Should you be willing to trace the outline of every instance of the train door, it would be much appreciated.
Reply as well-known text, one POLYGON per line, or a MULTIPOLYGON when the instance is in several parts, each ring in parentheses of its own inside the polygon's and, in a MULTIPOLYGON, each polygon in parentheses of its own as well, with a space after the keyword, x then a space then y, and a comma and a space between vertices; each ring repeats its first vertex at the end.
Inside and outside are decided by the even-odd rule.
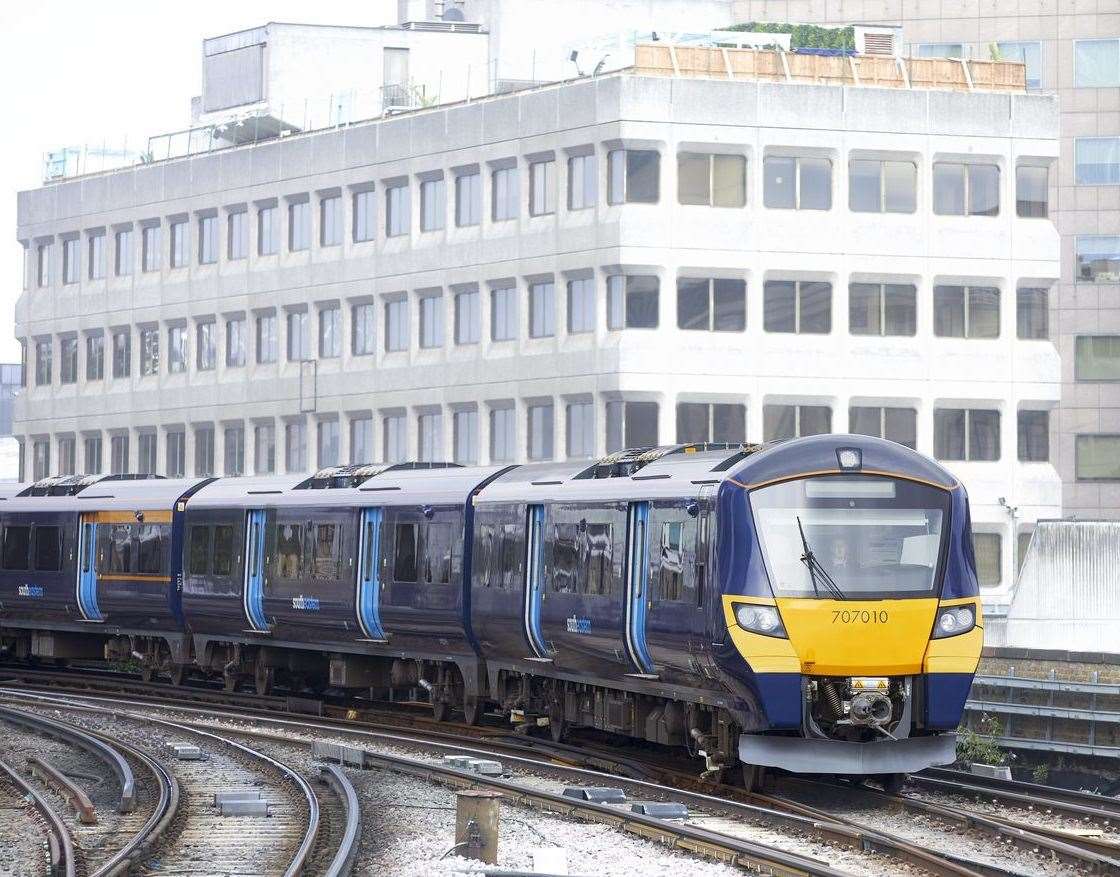
POLYGON ((639 676, 655 676, 653 662, 648 649, 646 627, 649 598, 648 565, 650 504, 646 502, 631 502, 628 511, 625 583, 625 618, 627 651, 639 676))
POLYGON ((550 653, 542 633, 541 616, 542 588, 544 579, 543 556, 544 528, 544 505, 535 504, 528 506, 527 515, 526 585, 524 589, 524 621, 527 640, 534 657, 538 659, 550 659, 550 653))
POLYGON ((256 632, 269 632, 264 610, 264 579, 265 531, 266 513, 262 508, 247 511, 246 521, 245 568, 243 599, 246 618, 252 630, 256 632))
POLYGON ((357 566, 357 586, 356 597, 357 619, 366 640, 380 642, 386 641, 380 615, 381 586, 378 566, 382 516, 382 508, 365 508, 361 512, 359 539, 359 562, 357 566))
POLYGON ((98 622, 105 620, 98 606, 97 593, 96 555, 97 527, 93 515, 82 514, 80 519, 79 546, 79 558, 77 578, 77 601, 83 620, 98 622))

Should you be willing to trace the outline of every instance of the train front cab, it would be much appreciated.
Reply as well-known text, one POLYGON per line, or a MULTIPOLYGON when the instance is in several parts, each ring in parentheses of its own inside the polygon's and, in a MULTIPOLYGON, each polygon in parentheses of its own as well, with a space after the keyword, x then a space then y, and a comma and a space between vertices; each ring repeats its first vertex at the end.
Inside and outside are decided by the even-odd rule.
POLYGON ((828 435, 782 443, 747 459, 720 489, 722 601, 731 649, 723 651, 722 664, 754 694, 766 719, 740 736, 739 757, 744 764, 777 767, 795 772, 857 775, 906 773, 954 761, 957 729, 982 647, 983 633, 966 492, 957 480, 937 464, 900 445, 869 437, 828 435))

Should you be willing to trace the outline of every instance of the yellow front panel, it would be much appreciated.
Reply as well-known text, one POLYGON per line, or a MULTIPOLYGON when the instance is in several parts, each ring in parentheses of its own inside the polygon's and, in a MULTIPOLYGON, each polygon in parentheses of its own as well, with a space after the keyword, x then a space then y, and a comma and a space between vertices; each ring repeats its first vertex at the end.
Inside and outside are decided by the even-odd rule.
POLYGON ((775 601, 748 597, 735 597, 726 595, 722 598, 725 618, 732 641, 740 655, 745 659, 752 670, 757 673, 801 673, 801 664, 788 639, 757 634, 743 630, 735 620, 733 606, 737 603, 749 603, 773 605, 775 601))
POLYGON ((868 601, 801 598, 778 598, 776 602, 802 672, 808 675, 849 676, 872 675, 907 675, 921 672, 938 602, 936 598, 868 601))
POLYGON ((983 618, 981 601, 975 597, 942 601, 942 606, 948 606, 968 604, 976 614, 976 627, 964 634, 930 640, 926 651, 923 669, 925 673, 975 673, 979 662, 983 645, 983 618))

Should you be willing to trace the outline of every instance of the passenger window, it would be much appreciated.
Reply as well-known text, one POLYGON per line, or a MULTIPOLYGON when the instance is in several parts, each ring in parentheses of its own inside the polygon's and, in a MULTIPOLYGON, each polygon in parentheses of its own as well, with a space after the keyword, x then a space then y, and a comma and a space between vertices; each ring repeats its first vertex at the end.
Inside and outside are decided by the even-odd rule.
POLYGON ((278 576, 284 578, 298 578, 301 566, 302 542, 302 528, 298 525, 290 524, 278 525, 277 532, 277 552, 278 576))
POLYGON ((367 521, 365 525, 364 547, 363 570, 362 577, 364 581, 368 581, 372 578, 373 566, 373 553, 374 528, 373 523, 367 521))
POLYGON ((393 579, 397 582, 417 582, 418 525, 413 523, 397 523, 395 529, 393 579))
POLYGON ((60 528, 53 526, 40 526, 35 528, 35 569, 41 571, 57 571, 62 569, 61 534, 60 528))
POLYGON ((494 525, 480 524, 478 528, 478 537, 476 541, 476 547, 472 555, 473 574, 476 580, 482 583, 487 587, 493 587, 492 571, 494 532, 494 525))
POLYGON ((319 524, 314 527, 315 538, 314 538, 311 573, 313 577, 324 579, 337 579, 339 575, 339 567, 338 560, 335 550, 335 543, 337 528, 335 524, 319 524))
POLYGON ((709 516, 706 512, 699 516, 695 565, 696 587, 696 606, 703 607, 707 580, 706 573, 707 569, 709 516))
POLYGON ((210 554, 210 527, 196 525, 191 528, 189 551, 189 574, 194 575, 206 575, 208 571, 208 566, 210 554))
POLYGON ((214 527, 213 554, 213 574, 217 576, 228 576, 232 573, 234 536, 234 527, 230 525, 220 525, 214 527))
POLYGON ((660 566, 658 599, 665 601, 680 601, 683 595, 684 585, 684 576, 682 543, 684 526, 683 522, 663 523, 661 530, 659 567, 660 566))
POLYGON ((452 555, 453 551, 452 540, 452 525, 445 523, 432 523, 427 526, 424 577, 425 584, 449 584, 451 580, 452 555))
POLYGON ((580 593, 582 567, 579 548, 580 526, 575 523, 556 523, 554 527, 553 536, 551 574, 551 590, 558 593, 580 593))
POLYGON ((165 541, 165 531, 169 530, 167 525, 155 524, 139 526, 138 573, 156 575, 166 573, 163 555, 163 549, 165 541))
POLYGON ((29 566, 29 556, 31 528, 27 526, 6 526, 3 532, 3 564, 5 569, 12 570, 27 570, 29 566))
POLYGON ((613 574, 613 539, 612 524, 595 523, 586 525, 584 549, 587 560, 586 593, 590 595, 608 595, 612 592, 613 574))
POLYGON ((518 525, 512 524, 504 524, 501 529, 500 567, 497 578, 498 586, 504 590, 513 590, 519 587, 524 575, 524 554, 525 542, 521 539, 518 525))
POLYGON ((109 535, 109 546, 107 572, 116 574, 132 572, 133 549, 132 528, 128 525, 113 525, 109 535))

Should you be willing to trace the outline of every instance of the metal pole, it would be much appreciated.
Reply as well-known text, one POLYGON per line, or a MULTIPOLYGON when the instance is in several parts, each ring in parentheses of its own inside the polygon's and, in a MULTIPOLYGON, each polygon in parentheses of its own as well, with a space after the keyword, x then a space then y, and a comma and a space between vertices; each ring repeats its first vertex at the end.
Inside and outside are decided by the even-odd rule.
POLYGON ((469 790, 456 793, 456 824, 455 843, 464 857, 493 865, 497 863, 498 848, 499 802, 502 796, 499 792, 480 790, 469 790))

